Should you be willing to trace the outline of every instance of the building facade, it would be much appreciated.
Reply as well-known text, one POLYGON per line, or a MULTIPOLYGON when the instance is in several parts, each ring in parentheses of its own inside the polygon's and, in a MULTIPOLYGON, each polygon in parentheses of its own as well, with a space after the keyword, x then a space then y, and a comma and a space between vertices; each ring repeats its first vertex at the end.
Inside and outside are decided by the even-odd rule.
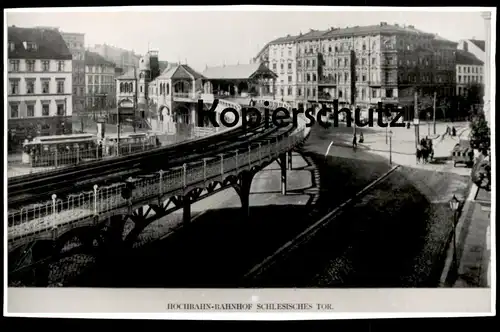
POLYGON ((274 87, 275 91, 272 90, 271 93, 275 93, 276 98, 286 101, 290 101, 294 100, 296 95, 297 77, 297 43, 295 42, 296 36, 292 36, 288 35, 288 36, 272 41, 268 46, 268 62, 264 62, 264 65, 269 66, 270 69, 278 76, 274 87))
POLYGON ((13 26, 8 28, 8 112, 9 146, 16 146, 26 139, 30 139, 42 135, 53 135, 67 133, 71 133, 72 97, 72 55, 58 30, 49 29, 23 28, 13 26))
POLYGON ((115 64, 105 59, 105 58, 94 52, 86 51, 85 54, 85 70, 86 74, 85 78, 86 102, 86 110, 103 110, 115 107, 116 101, 115 64))
POLYGON ((473 54, 469 52, 458 50, 456 60, 456 95, 458 96, 467 97, 471 93, 479 93, 481 98, 484 93, 484 75, 483 70, 484 66, 484 62, 479 59, 473 54))
POLYGON ((85 34, 81 33, 74 33, 60 32, 68 48, 72 54, 72 92, 73 112, 77 114, 85 111, 85 96, 86 92, 85 85, 85 34))
POLYGON ((379 25, 350 27, 342 29, 332 28, 322 31, 312 30, 308 33, 297 36, 288 36, 269 43, 269 56, 270 68, 280 76, 279 83, 286 84, 288 72, 296 74, 295 85, 292 78, 292 96, 287 98, 287 88, 283 89, 285 96, 281 97, 281 88, 276 95, 285 100, 293 100, 297 103, 321 103, 338 99, 340 103, 349 104, 354 100, 354 104, 364 107, 375 105, 379 102, 402 105, 413 103, 415 91, 423 101, 436 91, 443 97, 453 95, 455 91, 455 54, 457 43, 445 40, 433 34, 420 31, 413 26, 390 25, 382 21, 379 25), (285 49, 295 49, 296 63, 287 60, 285 49), (282 70, 281 63, 290 63, 292 66, 284 65, 282 70))
POLYGON ((123 69, 123 72, 126 72, 134 68, 138 69, 139 65, 140 55, 135 54, 133 51, 127 50, 117 47, 105 44, 98 44, 91 47, 87 50, 94 52, 100 55, 109 61, 113 62, 118 67, 123 69))

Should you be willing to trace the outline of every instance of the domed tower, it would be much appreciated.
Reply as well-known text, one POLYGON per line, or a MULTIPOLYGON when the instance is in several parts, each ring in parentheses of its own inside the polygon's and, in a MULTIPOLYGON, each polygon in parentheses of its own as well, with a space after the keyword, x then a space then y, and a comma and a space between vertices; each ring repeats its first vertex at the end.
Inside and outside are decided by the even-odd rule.
POLYGON ((138 95, 138 104, 146 104, 148 96, 148 84, 150 80, 151 75, 150 60, 149 53, 140 58, 139 65, 139 71, 138 84, 139 88, 138 95))

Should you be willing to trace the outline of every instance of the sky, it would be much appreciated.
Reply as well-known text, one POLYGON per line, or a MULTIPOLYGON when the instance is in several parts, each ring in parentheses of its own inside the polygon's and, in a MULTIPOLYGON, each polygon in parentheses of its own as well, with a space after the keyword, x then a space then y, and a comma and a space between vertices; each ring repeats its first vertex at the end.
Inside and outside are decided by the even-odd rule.
POLYGON ((472 38, 484 40, 486 35, 483 20, 479 12, 464 7, 461 12, 453 11, 440 12, 410 11, 371 11, 367 8, 363 11, 262 11, 250 11, 236 8, 231 11, 187 11, 185 6, 181 11, 163 11, 148 9, 137 9, 126 11, 102 11, 98 8, 88 9, 84 12, 69 8, 64 8, 65 12, 20 12, 7 12, 6 17, 7 25, 22 27, 47 26, 58 27, 63 31, 85 33, 85 44, 88 46, 105 43, 144 54, 148 48, 158 50, 160 60, 187 63, 197 70, 202 71, 208 66, 227 64, 248 63, 266 43, 278 37, 307 32, 311 29, 326 29, 330 27, 342 27, 368 25, 380 23, 414 25, 417 29, 436 34, 453 41, 472 38))

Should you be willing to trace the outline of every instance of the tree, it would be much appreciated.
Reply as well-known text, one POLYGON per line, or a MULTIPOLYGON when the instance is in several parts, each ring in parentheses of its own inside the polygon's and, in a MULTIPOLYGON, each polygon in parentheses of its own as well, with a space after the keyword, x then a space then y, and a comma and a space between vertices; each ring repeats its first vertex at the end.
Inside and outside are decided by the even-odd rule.
POLYGON ((483 111, 479 110, 477 113, 472 115, 470 125, 471 132, 470 137, 471 145, 473 148, 488 149, 490 146, 490 131, 483 111))

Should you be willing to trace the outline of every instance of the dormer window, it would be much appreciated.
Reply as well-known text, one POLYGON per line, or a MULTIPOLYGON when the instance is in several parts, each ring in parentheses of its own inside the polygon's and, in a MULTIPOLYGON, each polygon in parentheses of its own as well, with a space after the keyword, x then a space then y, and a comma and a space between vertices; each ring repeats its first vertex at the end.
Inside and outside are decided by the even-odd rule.
POLYGON ((16 51, 15 50, 15 43, 13 42, 9 42, 9 48, 10 52, 16 51))
POLYGON ((23 42, 23 44, 26 50, 29 51, 36 51, 37 49, 37 44, 33 42, 23 42))

